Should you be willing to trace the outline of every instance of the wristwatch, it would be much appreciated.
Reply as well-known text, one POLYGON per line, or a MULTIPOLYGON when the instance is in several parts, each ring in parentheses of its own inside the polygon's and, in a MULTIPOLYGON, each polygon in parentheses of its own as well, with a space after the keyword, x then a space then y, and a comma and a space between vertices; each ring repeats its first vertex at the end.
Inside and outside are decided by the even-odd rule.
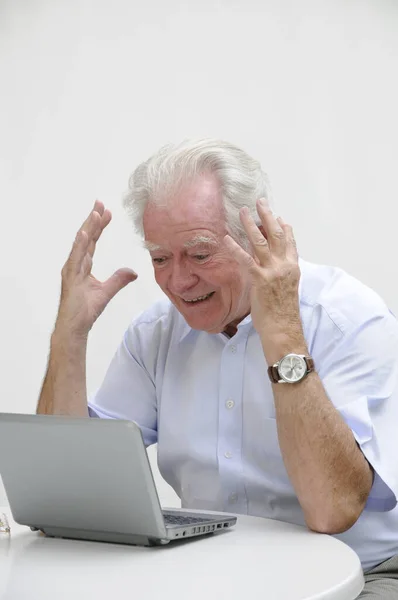
POLYGON ((314 370, 314 362, 312 358, 308 356, 289 353, 273 365, 268 368, 268 374, 272 383, 297 383, 304 379, 310 372, 314 370))

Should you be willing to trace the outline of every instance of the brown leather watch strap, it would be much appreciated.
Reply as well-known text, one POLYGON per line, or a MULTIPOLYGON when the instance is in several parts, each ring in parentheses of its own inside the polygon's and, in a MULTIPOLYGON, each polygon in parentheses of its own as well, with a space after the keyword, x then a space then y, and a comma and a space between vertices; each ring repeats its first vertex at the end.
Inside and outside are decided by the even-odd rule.
POLYGON ((280 378, 279 376, 278 369, 276 366, 270 366, 268 369, 268 374, 270 379, 272 383, 278 383, 280 378))
POLYGON ((304 357, 304 359, 307 365, 307 369, 308 373, 314 370, 315 365, 314 364, 314 360, 310 357, 304 357))

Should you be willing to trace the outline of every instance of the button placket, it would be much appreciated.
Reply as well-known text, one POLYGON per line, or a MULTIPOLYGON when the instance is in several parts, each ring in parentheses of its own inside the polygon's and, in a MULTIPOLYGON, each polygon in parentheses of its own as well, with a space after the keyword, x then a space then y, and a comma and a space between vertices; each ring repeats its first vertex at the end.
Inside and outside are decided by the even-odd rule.
POLYGON ((242 477, 242 403, 244 360, 247 339, 247 335, 238 332, 237 337, 233 344, 227 343, 222 354, 220 368, 219 426, 218 445, 219 471, 224 498, 225 506, 231 503, 237 503, 239 498, 239 509, 243 511, 247 510, 247 503, 244 484, 242 477))

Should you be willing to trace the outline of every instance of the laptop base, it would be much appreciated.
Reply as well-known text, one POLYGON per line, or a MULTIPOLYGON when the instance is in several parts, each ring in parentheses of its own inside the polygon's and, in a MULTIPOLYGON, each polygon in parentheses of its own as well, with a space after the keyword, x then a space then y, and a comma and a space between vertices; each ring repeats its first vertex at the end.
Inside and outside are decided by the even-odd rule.
POLYGON ((150 547, 155 546, 160 546, 168 544, 171 540, 163 539, 150 538, 144 535, 126 534, 114 532, 100 531, 93 531, 69 528, 50 526, 52 527, 43 527, 39 529, 48 537, 71 539, 85 541, 94 541, 139 546, 146 546, 150 547))

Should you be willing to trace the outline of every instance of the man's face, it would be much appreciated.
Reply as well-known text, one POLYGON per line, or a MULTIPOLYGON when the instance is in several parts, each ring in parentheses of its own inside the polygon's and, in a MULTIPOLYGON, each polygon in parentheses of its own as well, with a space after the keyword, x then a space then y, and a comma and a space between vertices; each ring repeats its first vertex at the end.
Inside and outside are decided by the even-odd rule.
POLYGON ((202 175, 193 182, 185 186, 164 206, 148 205, 145 210, 143 223, 146 243, 152 258, 157 283, 193 329, 202 330, 212 333, 222 332, 229 325, 238 323, 250 310, 250 279, 244 268, 232 257, 225 244, 224 237, 227 233, 220 188, 216 178, 211 175, 202 175))

